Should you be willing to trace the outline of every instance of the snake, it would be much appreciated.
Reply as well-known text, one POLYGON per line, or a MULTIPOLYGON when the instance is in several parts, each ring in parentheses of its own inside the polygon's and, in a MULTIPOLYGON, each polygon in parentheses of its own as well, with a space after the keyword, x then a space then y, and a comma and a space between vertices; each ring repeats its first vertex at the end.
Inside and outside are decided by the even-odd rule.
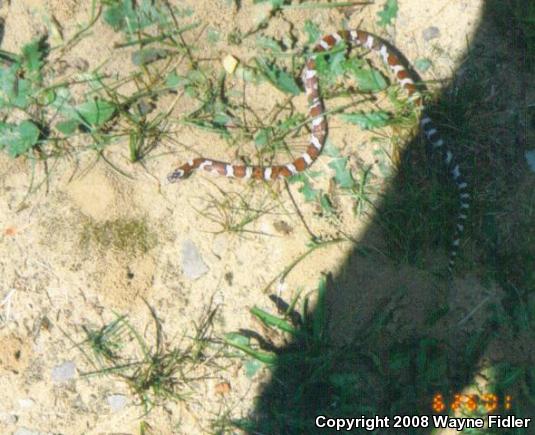
MULTIPOLYGON (((342 41, 350 46, 362 47, 378 54, 389 68, 401 88, 406 92, 408 100, 416 107, 424 108, 423 98, 416 85, 413 73, 404 66, 400 52, 383 39, 364 30, 343 30, 322 36, 314 46, 305 62, 302 78, 308 102, 308 113, 311 123, 309 144, 305 152, 290 163, 268 166, 233 164, 204 157, 191 159, 171 172, 167 178, 171 184, 187 178, 196 170, 202 170, 226 177, 269 181, 289 177, 304 171, 312 165, 321 153, 327 136, 327 121, 320 93, 316 59, 318 55, 324 55, 342 41)), ((452 271, 455 264, 470 205, 470 195, 468 191, 468 184, 453 153, 429 116, 423 110, 419 125, 432 151, 439 154, 457 189, 459 197, 459 205, 449 257, 448 270, 452 271)))

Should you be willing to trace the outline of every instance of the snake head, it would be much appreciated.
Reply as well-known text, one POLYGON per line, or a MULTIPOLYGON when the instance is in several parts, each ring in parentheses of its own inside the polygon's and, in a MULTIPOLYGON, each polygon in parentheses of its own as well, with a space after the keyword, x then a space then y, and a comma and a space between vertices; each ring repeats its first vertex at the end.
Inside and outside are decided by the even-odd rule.
POLYGON ((187 177, 190 174, 186 174, 186 173, 183 169, 179 168, 171 172, 167 177, 167 179, 169 183, 175 183, 187 177))

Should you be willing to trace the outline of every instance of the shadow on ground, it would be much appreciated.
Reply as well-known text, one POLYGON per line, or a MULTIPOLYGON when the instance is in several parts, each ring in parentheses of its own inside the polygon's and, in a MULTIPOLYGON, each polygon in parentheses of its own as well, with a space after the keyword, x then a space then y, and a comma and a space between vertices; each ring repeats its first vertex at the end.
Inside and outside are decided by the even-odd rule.
MULTIPOLYGON (((315 416, 346 417, 432 414, 432 397, 441 392, 447 413, 456 393, 470 392, 477 394, 477 409, 467 411, 472 404, 465 401, 459 408, 471 416, 484 415, 491 399, 482 395, 494 392, 499 402, 496 412, 528 417, 534 416, 535 384, 533 337, 535 322, 535 246, 533 177, 525 163, 524 154, 534 122, 528 110, 530 68, 526 40, 513 14, 522 2, 490 0, 485 3, 480 28, 451 84, 429 110, 467 173, 474 199, 469 227, 461 249, 462 254, 452 283, 438 273, 447 263, 446 255, 455 223, 457 196, 445 173, 435 170, 441 164, 426 154, 421 137, 409 144, 402 159, 402 168, 378 209, 375 220, 340 272, 327 281, 324 304, 320 301, 309 323, 303 322, 295 341, 280 349, 271 383, 265 387, 251 419, 237 423, 253 434, 333 433, 332 429, 320 430, 314 427, 315 416)), ((433 429, 396 429, 397 433, 433 433, 433 429)), ((523 429, 501 429, 495 433, 535 433, 535 425, 530 432, 523 429)), ((352 433, 386 433, 386 429, 371 431, 361 428, 352 433)))

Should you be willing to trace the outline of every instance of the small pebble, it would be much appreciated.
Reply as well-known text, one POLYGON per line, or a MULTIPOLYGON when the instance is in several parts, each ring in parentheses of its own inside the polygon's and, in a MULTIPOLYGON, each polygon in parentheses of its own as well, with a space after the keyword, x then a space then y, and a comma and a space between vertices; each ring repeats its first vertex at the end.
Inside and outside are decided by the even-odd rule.
POLYGON ((233 74, 237 67, 239 62, 238 61, 235 57, 231 55, 227 55, 223 60, 222 62, 225 70, 228 74, 233 74))
POLYGON ((32 407, 35 403, 32 399, 26 398, 24 399, 19 399, 19 404, 20 408, 24 409, 28 409, 32 407))
POLYGON ((210 270, 203 260, 196 246, 193 242, 189 240, 185 240, 182 244, 182 266, 185 276, 190 279, 194 280, 199 278, 205 274, 210 270))
POLYGON ((434 25, 423 30, 423 39, 426 41, 430 41, 430 40, 438 38, 440 35, 440 30, 436 27, 434 25))
POLYGON ((67 361, 62 364, 54 367, 53 366, 52 373, 52 379, 54 383, 61 383, 66 382, 74 378, 76 371, 76 364, 72 361, 67 361))
POLYGON ((118 394, 114 394, 107 397, 107 400, 108 404, 113 412, 117 412, 120 411, 126 406, 127 400, 126 396, 118 394))
POLYGON ((12 434, 15 435, 44 435, 42 434, 44 433, 25 428, 19 428, 12 434))

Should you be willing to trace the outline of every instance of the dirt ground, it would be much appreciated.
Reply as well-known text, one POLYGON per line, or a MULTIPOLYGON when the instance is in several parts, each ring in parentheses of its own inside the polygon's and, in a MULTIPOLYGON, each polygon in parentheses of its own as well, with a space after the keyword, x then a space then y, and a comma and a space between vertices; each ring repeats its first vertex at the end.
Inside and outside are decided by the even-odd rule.
MULTIPOLYGON (((26 194, 32 178, 43 180, 43 168, 37 164, 33 171, 30 162, 0 155, 0 296, 1 308, 0 339, 3 347, 0 359, 0 432, 20 434, 138 434, 141 419, 147 421, 159 433, 208 433, 212 422, 224 413, 236 419, 245 416, 254 408, 254 399, 268 378, 264 369, 249 378, 238 360, 230 360, 219 370, 207 367, 202 380, 192 382, 193 399, 182 403, 169 402, 143 418, 125 384, 108 377, 80 377, 80 373, 89 369, 74 343, 83 340, 82 325, 100 326, 114 319, 114 312, 127 314, 131 323, 149 339, 155 334, 145 299, 158 313, 167 340, 193 334, 195 324, 209 308, 217 307, 212 334, 216 337, 241 328, 257 328, 247 309, 255 305, 272 312, 273 307, 263 288, 305 250, 309 236, 282 185, 275 185, 270 199, 263 187, 244 186, 240 181, 214 178, 201 173, 178 185, 165 184, 166 174, 178 163, 192 156, 187 147, 215 158, 233 159, 224 143, 212 135, 193 129, 176 127, 176 141, 167 141, 142 165, 129 163, 126 144, 116 144, 106 151, 107 157, 132 177, 124 177, 90 152, 54 163, 47 194, 44 184, 36 193, 26 194), (250 233, 216 233, 220 226, 199 214, 208 195, 220 195, 216 185, 225 191, 245 194, 252 204, 269 204, 272 210, 248 226, 250 233), (108 222, 140 222, 145 248, 134 253, 83 242, 85 234, 108 222)), ((344 19, 350 28, 359 27, 385 36, 410 59, 431 58, 434 66, 421 75, 445 85, 461 61, 478 23, 483 1, 400 0, 396 25, 386 33, 376 25, 376 14, 383 2, 345 10, 331 9, 287 10, 285 20, 275 20, 267 32, 273 36, 287 31, 290 25, 302 28, 306 19, 318 22, 326 33, 337 29, 344 19), (435 38, 426 41, 424 31, 433 25, 439 30, 435 38)), ((78 25, 87 21, 91 2, 76 0, 20 0, 0 2, 5 25, 2 49, 15 51, 47 28, 45 23, 53 17, 61 24, 65 36, 74 33, 78 25)), ((121 36, 99 21, 88 35, 68 55, 69 67, 86 62, 91 69, 106 59, 105 72, 124 71, 130 60, 128 49, 120 53, 112 47, 121 36)), ((298 289, 314 290, 323 272, 336 271, 352 246, 339 243, 310 255, 293 270, 277 291, 289 301, 298 289)), ((244 2, 239 12, 221 0, 176 2, 192 8, 195 18, 225 36, 236 27, 246 29, 261 16, 265 6, 244 2)), ((373 146, 365 135, 355 140, 356 130, 348 125, 331 125, 330 140, 346 153, 358 155, 359 161, 373 161, 373 146)), ((331 222, 320 219, 309 204, 299 204, 316 231, 331 237, 341 230, 357 238, 365 231, 368 219, 358 219, 351 213, 334 229, 331 222)), ((224 37, 216 44, 204 47, 217 64, 229 53, 242 60, 252 55, 248 46, 228 46, 224 37)), ((434 288, 425 273, 391 268, 385 273, 405 277, 408 285, 434 288)), ((272 105, 284 96, 265 84, 251 99, 252 106, 272 105)), ((476 294, 483 291, 474 278, 467 278, 458 284, 476 294)), ((321 170, 329 171, 324 155, 316 163, 321 170)), ((296 185, 291 187, 298 202, 303 202, 296 185)), ((368 263, 371 278, 376 265, 368 263)))

